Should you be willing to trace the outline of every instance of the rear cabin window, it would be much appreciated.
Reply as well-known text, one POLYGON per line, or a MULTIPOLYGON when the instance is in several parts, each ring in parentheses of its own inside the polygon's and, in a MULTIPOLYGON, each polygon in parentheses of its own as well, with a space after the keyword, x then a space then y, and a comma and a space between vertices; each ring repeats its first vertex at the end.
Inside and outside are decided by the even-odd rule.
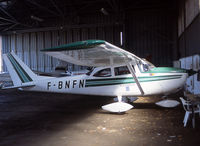
POLYGON ((103 69, 95 73, 93 76, 98 77, 110 77, 111 75, 111 69, 109 68, 105 68, 107 69, 103 69))
POLYGON ((115 75, 116 76, 121 75, 130 74, 130 72, 127 66, 120 66, 122 67, 117 67, 114 69, 115 75))

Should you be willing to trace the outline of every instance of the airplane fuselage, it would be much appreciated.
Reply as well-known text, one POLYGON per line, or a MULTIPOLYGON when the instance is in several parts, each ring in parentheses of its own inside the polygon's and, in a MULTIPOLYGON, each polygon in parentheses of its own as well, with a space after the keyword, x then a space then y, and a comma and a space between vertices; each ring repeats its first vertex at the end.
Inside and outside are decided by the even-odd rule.
POLYGON ((83 75, 74 75, 62 77, 54 77, 38 76, 13 52, 3 55, 4 60, 14 85, 10 87, 2 87, 5 89, 15 88, 28 91, 32 91, 75 94, 95 95, 106 96, 117 96, 118 102, 102 106, 103 109, 112 112, 124 112, 134 107, 132 105, 122 102, 122 97, 133 96, 167 95, 181 89, 185 83, 188 75, 187 71, 183 69, 167 67, 156 67, 146 60, 140 58, 133 54, 104 41, 98 40, 89 40, 57 47, 44 49, 48 54, 64 61, 70 62, 78 65, 87 66, 95 66, 97 67, 92 67, 90 71, 83 75))
MULTIPOLYGON (((117 95, 126 96, 141 96, 141 93, 133 78, 131 74, 115 76, 115 75, 111 70, 112 74, 108 77, 98 77, 94 76, 95 73, 88 75, 67 76, 65 77, 49 77, 45 79, 39 80, 34 81, 35 87, 26 88, 25 90, 37 91, 48 92, 67 93, 76 94, 95 95, 108 96, 119 96, 117 95)), ((153 72, 140 73, 137 77, 145 94, 142 96, 157 95, 161 95, 173 93, 182 88, 185 82, 187 77, 187 73, 173 70, 170 67, 171 72, 153 72)), ((96 72, 101 69, 96 68, 96 72)), ((103 68, 108 68, 107 66, 103 68)), ((112 66, 111 69, 112 71, 112 66)))

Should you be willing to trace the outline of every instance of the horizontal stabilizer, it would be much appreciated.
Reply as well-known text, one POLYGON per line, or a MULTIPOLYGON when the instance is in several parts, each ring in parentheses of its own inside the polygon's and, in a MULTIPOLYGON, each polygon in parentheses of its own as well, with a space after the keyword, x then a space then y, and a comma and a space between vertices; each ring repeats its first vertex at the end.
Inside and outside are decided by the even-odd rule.
POLYGON ((102 106, 102 110, 103 109, 107 111, 116 113, 125 112, 133 108, 133 106, 127 103, 121 102, 115 102, 117 103, 113 103, 102 106))
MULTIPOLYGON (((130 102, 131 103, 137 100, 139 98, 137 97, 122 97, 122 101, 126 103, 130 102)), ((115 102, 118 102, 118 98, 117 97, 113 99, 115 102)))
POLYGON ((156 105, 163 107, 164 107, 170 108, 178 106, 180 103, 178 102, 179 101, 166 99, 158 102, 156 102, 156 105))
POLYGON ((2 90, 7 89, 13 89, 24 88, 36 86, 32 83, 28 83, 30 84, 23 84, 20 86, 13 86, 3 87, 1 88, 2 90))

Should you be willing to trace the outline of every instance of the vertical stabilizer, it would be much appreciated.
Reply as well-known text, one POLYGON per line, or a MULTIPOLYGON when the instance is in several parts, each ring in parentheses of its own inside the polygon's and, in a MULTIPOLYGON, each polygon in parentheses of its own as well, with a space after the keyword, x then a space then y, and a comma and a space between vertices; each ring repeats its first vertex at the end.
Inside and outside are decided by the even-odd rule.
POLYGON ((20 58, 16 56, 14 52, 6 54, 3 54, 3 58, 6 65, 9 73, 13 82, 14 86, 19 86, 23 84, 21 83, 25 83, 34 81, 37 77, 37 76, 27 65, 22 62, 22 60, 18 59, 20 58))

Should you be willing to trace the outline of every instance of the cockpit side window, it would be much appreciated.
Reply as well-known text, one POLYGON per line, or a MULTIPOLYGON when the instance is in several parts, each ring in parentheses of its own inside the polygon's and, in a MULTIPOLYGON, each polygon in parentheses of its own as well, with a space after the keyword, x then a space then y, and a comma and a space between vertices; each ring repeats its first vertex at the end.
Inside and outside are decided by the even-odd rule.
POLYGON ((98 77, 111 77, 111 69, 109 68, 105 68, 107 69, 103 69, 95 73, 93 76, 98 77))
POLYGON ((114 68, 115 76, 123 75, 130 74, 130 72, 127 66, 122 66, 120 67, 116 67, 114 68))

